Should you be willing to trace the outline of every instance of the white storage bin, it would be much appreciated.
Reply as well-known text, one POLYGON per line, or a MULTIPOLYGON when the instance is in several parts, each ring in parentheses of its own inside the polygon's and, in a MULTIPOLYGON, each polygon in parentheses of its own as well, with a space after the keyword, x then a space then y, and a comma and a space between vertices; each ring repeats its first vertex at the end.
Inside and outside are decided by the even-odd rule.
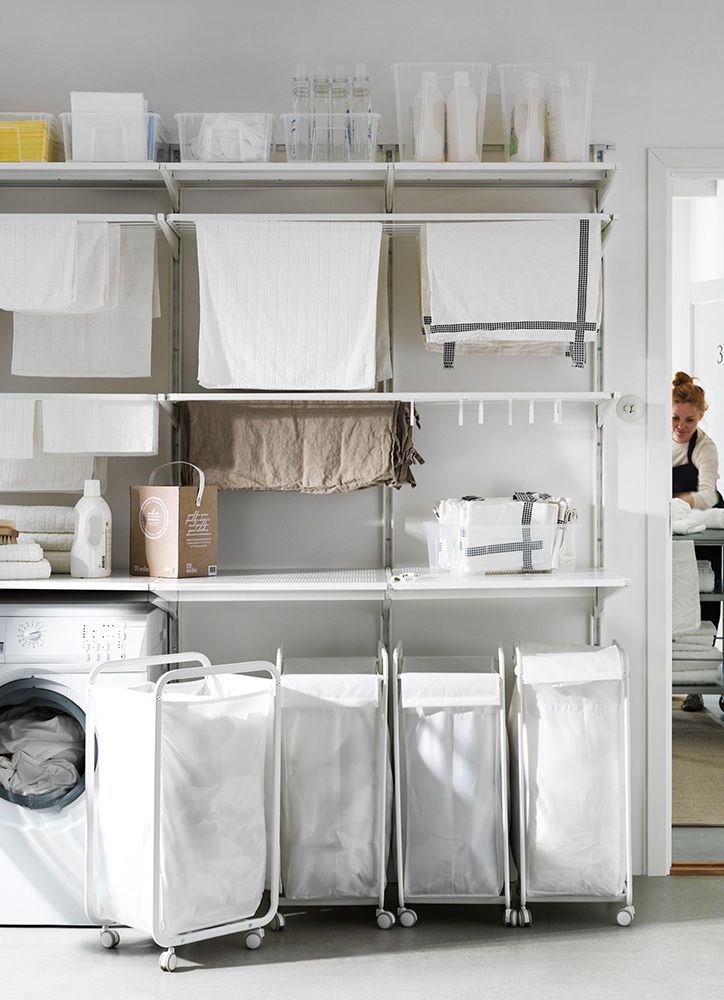
POLYGON ((373 113, 329 113, 290 113, 282 116, 288 162, 374 162, 376 157, 378 132, 381 115, 373 113))
POLYGON ((133 113, 95 112, 65 112, 60 115, 65 149, 65 159, 86 162, 150 162, 167 160, 169 138, 159 115, 155 113, 140 115, 133 113))
POLYGON ((55 161, 61 158, 60 134, 57 120, 53 115, 45 113, 18 113, 0 112, 0 162, 26 162, 55 161))
POLYGON ((178 127, 181 161, 222 162, 269 162, 271 153, 274 118, 273 114, 257 113, 218 113, 179 113, 175 115, 178 127))
POLYGON ((507 64, 498 66, 506 159, 522 162, 560 161, 569 162, 588 161, 593 82, 595 67, 589 63, 565 64, 507 64))
POLYGON ((392 66, 394 77, 398 138, 401 161, 439 162, 445 160, 452 162, 473 162, 482 160, 483 130, 489 68, 488 63, 396 63, 392 66))

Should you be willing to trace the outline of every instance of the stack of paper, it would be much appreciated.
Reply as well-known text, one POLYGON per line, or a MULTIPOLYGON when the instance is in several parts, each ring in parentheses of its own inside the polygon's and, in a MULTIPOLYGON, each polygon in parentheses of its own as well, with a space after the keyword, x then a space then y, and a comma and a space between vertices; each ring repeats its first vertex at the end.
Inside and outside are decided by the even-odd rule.
POLYGON ((149 151, 147 100, 142 93, 117 93, 71 92, 71 136, 72 159, 89 162, 136 162, 154 159, 152 139, 149 151))
POLYGON ((56 130, 51 119, 29 119, 0 120, 0 162, 24 162, 57 160, 59 153, 59 145, 56 130))

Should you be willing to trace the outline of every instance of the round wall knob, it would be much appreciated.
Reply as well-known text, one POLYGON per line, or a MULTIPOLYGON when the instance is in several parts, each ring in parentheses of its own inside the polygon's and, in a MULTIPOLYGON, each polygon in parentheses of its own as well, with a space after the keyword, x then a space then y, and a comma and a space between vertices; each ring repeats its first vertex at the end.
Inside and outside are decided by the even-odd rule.
POLYGON ((632 395, 626 395, 617 400, 616 411, 620 419, 626 422, 635 422, 639 420, 644 416, 645 406, 644 401, 639 397, 632 395))

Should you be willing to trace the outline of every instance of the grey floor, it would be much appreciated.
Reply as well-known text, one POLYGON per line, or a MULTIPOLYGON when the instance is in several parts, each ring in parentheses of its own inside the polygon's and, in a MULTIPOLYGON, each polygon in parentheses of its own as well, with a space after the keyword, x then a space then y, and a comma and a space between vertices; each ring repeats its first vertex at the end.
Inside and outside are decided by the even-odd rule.
MULTIPOLYGON (((724 861, 724 827, 672 827, 672 859, 681 861, 712 860, 724 861)), ((719 707, 719 696, 704 695, 705 709, 714 720, 724 728, 724 716, 719 707)), ((722 789, 713 790, 713 794, 722 794, 722 789)))
POLYGON ((144 1000, 148 998, 263 1000, 310 1000, 318 998, 420 1000, 443 998, 486 1000, 564 1000, 568 998, 654 1000, 724 997, 724 986, 718 942, 724 938, 724 879, 699 877, 637 878, 635 890, 636 920, 631 928, 619 928, 613 921, 614 911, 605 905, 539 904, 532 907, 534 925, 528 930, 503 929, 498 907, 419 907, 420 923, 413 929, 377 930, 369 910, 340 909, 291 917, 284 933, 268 934, 260 951, 246 952, 238 935, 179 948, 179 967, 173 974, 161 973, 157 965, 158 948, 141 934, 124 930, 118 951, 103 952, 94 929, 0 928, 0 996, 5 1000, 144 1000))

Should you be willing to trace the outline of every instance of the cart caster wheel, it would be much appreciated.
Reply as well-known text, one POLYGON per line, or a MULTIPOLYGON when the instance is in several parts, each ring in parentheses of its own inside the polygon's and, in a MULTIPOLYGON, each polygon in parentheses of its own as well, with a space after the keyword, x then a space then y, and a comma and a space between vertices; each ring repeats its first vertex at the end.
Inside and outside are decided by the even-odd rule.
POLYGON ((627 906, 617 911, 616 920, 618 925, 624 927, 630 926, 633 923, 635 911, 633 906, 627 906))
POLYGON ((407 908, 402 908, 398 910, 398 919, 401 926, 407 928, 415 926, 418 920, 418 916, 415 910, 407 908))
POLYGON ((377 913, 377 924, 380 929, 385 930, 391 929, 395 922, 395 915, 389 911, 383 910, 379 910, 377 913))
POLYGON ((284 930, 286 926, 286 923, 284 915, 280 913, 277 913, 270 922, 269 927, 271 931, 275 932, 284 930))
POLYGON ((518 925, 523 928, 529 928, 532 924, 532 915, 530 911, 527 907, 521 907, 518 912, 518 925))
POLYGON ((168 972, 173 972, 177 967, 178 960, 175 952, 173 948, 161 953, 159 957, 159 967, 161 971, 168 972))
POLYGON ((114 928, 103 928, 100 933, 100 942, 102 947, 108 950, 116 949, 120 942, 120 935, 114 928))
POLYGON ((262 935, 259 930, 249 932, 245 935, 244 942, 246 948, 250 950, 256 950, 262 945, 262 935))
POLYGON ((721 695, 719 699, 719 708, 721 712, 724 712, 724 695, 721 695))
POLYGON ((516 911, 510 908, 506 908, 504 914, 503 920, 504 926, 509 927, 513 927, 517 925, 517 915, 516 911))
POLYGON ((518 912, 515 908, 508 912, 510 912, 509 926, 513 928, 519 927, 518 926, 519 921, 518 916, 518 912))

